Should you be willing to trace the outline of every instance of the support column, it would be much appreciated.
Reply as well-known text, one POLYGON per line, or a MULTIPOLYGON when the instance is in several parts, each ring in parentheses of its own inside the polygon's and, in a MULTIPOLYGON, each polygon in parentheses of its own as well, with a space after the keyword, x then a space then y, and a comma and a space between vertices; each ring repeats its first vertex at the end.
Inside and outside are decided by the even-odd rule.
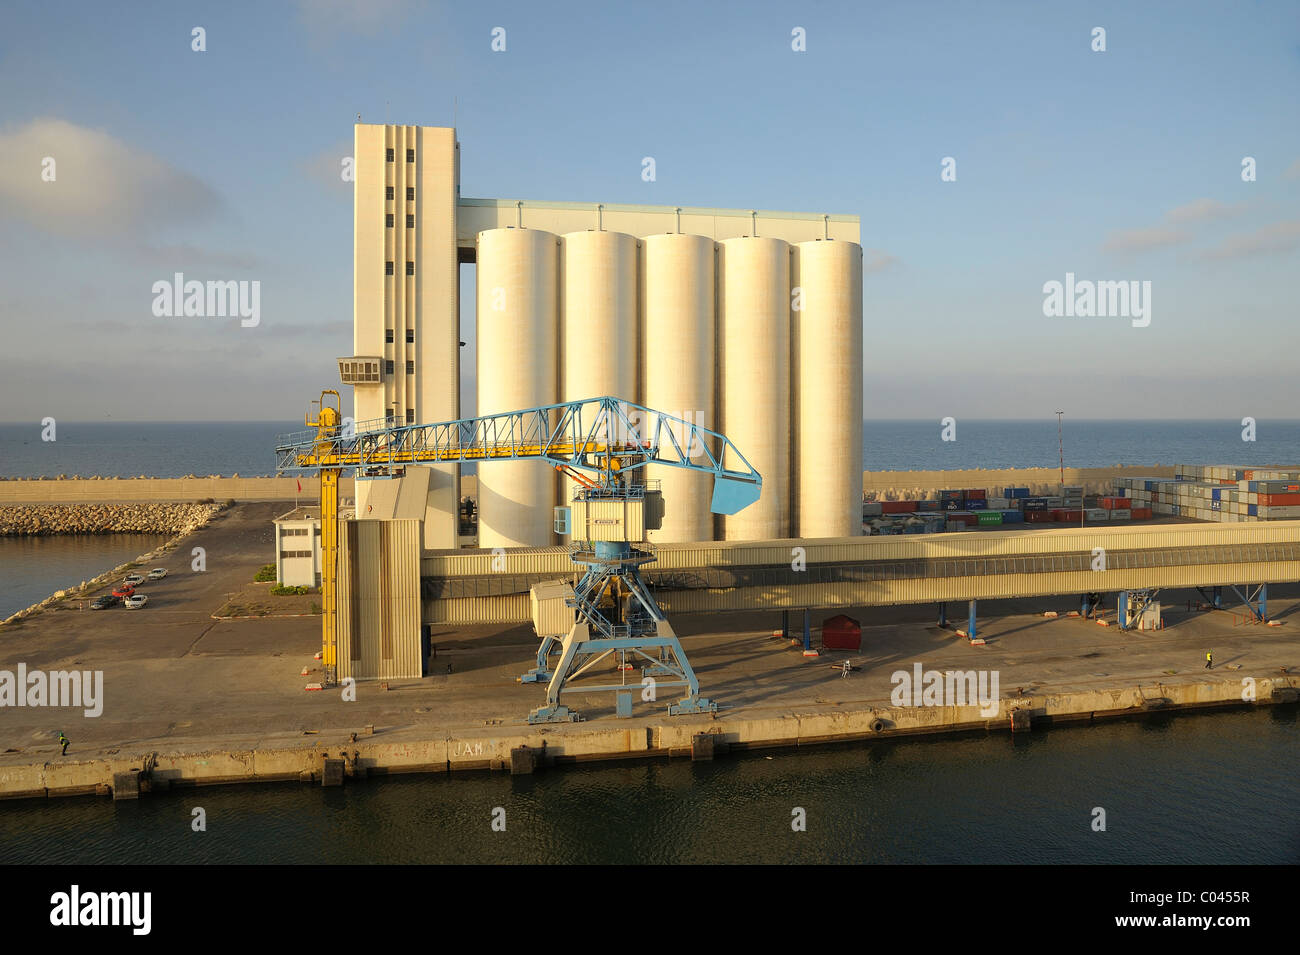
POLYGON ((1215 609, 1222 609, 1222 586, 1214 586, 1212 593, 1212 604, 1215 609))
POLYGON ((1260 621, 1267 621, 1267 583, 1261 583, 1259 587, 1258 596, 1258 613, 1260 621))
POLYGON ((1128 605, 1129 591, 1120 591, 1117 600, 1118 625, 1121 630, 1128 630, 1128 605))
POLYGON ((976 639, 976 618, 977 602, 974 598, 969 601, 969 614, 967 634, 971 640, 976 639))
POLYGON ((807 657, 819 656, 819 652, 811 648, 811 612, 809 608, 804 608, 803 626, 804 646, 803 655, 807 657))
POLYGON ((939 611, 938 626, 942 628, 946 627, 948 623, 946 611, 946 602, 941 602, 939 605, 939 611))
POLYGON ((789 628, 789 609, 782 610, 782 638, 788 642, 790 633, 789 628))
POLYGON ((1091 608, 1089 599, 1089 595, 1085 593, 1081 598, 1081 614, 1085 619, 1089 617, 1091 608))

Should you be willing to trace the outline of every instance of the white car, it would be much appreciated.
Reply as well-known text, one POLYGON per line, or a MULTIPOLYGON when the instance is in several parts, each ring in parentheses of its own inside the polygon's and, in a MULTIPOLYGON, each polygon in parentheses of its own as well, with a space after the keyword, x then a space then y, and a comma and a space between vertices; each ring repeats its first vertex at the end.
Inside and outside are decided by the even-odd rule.
POLYGON ((143 608, 146 604, 148 600, 147 595, 141 594, 135 594, 124 599, 124 606, 129 609, 136 609, 143 608))
POLYGON ((127 575, 124 579, 124 584, 134 587, 144 582, 145 578, 141 575, 137 573, 132 573, 127 575))
POLYGON ((159 580, 165 577, 168 573, 166 569, 161 567, 151 569, 146 577, 150 580, 159 580))

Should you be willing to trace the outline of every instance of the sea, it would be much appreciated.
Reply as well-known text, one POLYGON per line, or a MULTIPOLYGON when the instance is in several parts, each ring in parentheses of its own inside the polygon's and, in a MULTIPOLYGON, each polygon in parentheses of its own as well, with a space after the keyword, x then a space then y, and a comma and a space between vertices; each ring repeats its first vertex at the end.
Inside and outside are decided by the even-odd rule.
MULTIPOLYGON (((846 745, 733 756, 710 764, 662 760, 574 767, 523 778, 488 773, 364 781, 329 790, 294 784, 204 789, 119 803, 94 798, 0 803, 0 855, 6 862, 234 862, 731 863, 735 862, 1292 864, 1300 862, 1300 730, 1295 706, 1223 713, 1171 716, 1007 734, 846 745), (198 838, 189 825, 196 806, 204 809, 209 830, 198 838), (506 810, 506 832, 490 828, 496 807, 506 810), (805 832, 790 826, 797 808, 806 818, 805 832), (1105 831, 1096 829, 1097 809, 1105 810, 1105 831)), ((1252 441, 1243 440, 1241 421, 1072 421, 1029 421, 957 421, 955 440, 943 441, 943 423, 937 421, 865 421, 864 470, 920 470, 1058 466, 1093 467, 1187 463, 1266 465, 1300 461, 1300 421, 1259 420, 1252 441)), ((303 428, 299 422, 159 423, 58 422, 56 442, 43 441, 39 424, 0 424, 0 477, 272 474, 276 435, 303 428)), ((0 617, 155 547, 161 538, 114 535, 30 540, 0 539, 0 617)))
MULTIPOLYGON (((1209 420, 1064 420, 1059 433, 1056 418, 1025 420, 957 420, 951 429, 939 420, 871 420, 863 423, 864 470, 907 470, 1057 467, 1063 458, 1065 467, 1100 467, 1186 463, 1258 465, 1300 462, 1300 420, 1259 419, 1249 432, 1239 419, 1209 420)), ((274 474, 276 438, 281 434, 305 430, 300 420, 261 422, 57 422, 54 441, 43 440, 39 422, 0 424, 0 477, 102 476, 107 477, 170 477, 219 475, 248 477, 274 474)))

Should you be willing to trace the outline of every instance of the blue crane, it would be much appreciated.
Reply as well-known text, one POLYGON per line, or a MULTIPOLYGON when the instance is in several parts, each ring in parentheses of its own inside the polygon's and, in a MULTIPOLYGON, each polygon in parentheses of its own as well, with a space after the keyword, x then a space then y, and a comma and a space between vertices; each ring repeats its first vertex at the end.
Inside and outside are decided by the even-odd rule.
MULTIPOLYGON (((535 668, 520 679, 526 683, 548 679, 546 704, 529 713, 532 724, 581 719, 559 700, 567 685, 613 654, 643 662, 642 699, 654 699, 660 687, 682 687, 686 694, 668 707, 670 714, 714 711, 716 704, 700 695, 698 680, 678 639, 639 573, 655 556, 644 544, 646 530, 655 529, 661 503, 659 493, 644 477, 646 464, 664 465, 713 475, 712 512, 732 515, 760 499, 762 478, 729 439, 696 423, 609 396, 447 422, 398 426, 385 419, 348 426, 340 414, 337 391, 327 390, 304 422, 313 429, 281 437, 277 449, 277 473, 319 472, 321 480, 323 641, 322 659, 330 682, 337 648, 337 482, 343 469, 362 477, 387 477, 408 464, 537 459, 574 478, 576 488, 569 507, 556 508, 556 532, 573 534, 572 561, 585 569, 565 604, 574 610, 574 624, 564 638, 542 637, 535 668), (548 668, 551 654, 558 651, 561 657, 553 671, 548 668)), ((624 690, 624 685, 584 686, 582 691, 624 690)))

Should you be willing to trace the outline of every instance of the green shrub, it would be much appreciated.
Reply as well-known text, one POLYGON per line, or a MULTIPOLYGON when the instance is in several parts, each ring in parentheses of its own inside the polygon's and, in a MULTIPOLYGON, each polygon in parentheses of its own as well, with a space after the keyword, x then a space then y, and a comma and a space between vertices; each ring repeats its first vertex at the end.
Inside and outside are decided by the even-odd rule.
POLYGON ((303 586, 287 586, 277 585, 270 588, 270 593, 277 596, 300 595, 304 595, 310 592, 310 588, 303 586))
POLYGON ((318 615, 323 613, 323 610, 320 604, 313 602, 310 605, 310 613, 314 615, 318 615))
POLYGON ((258 582, 275 581, 277 578, 275 564, 266 564, 255 574, 254 581, 258 582))

